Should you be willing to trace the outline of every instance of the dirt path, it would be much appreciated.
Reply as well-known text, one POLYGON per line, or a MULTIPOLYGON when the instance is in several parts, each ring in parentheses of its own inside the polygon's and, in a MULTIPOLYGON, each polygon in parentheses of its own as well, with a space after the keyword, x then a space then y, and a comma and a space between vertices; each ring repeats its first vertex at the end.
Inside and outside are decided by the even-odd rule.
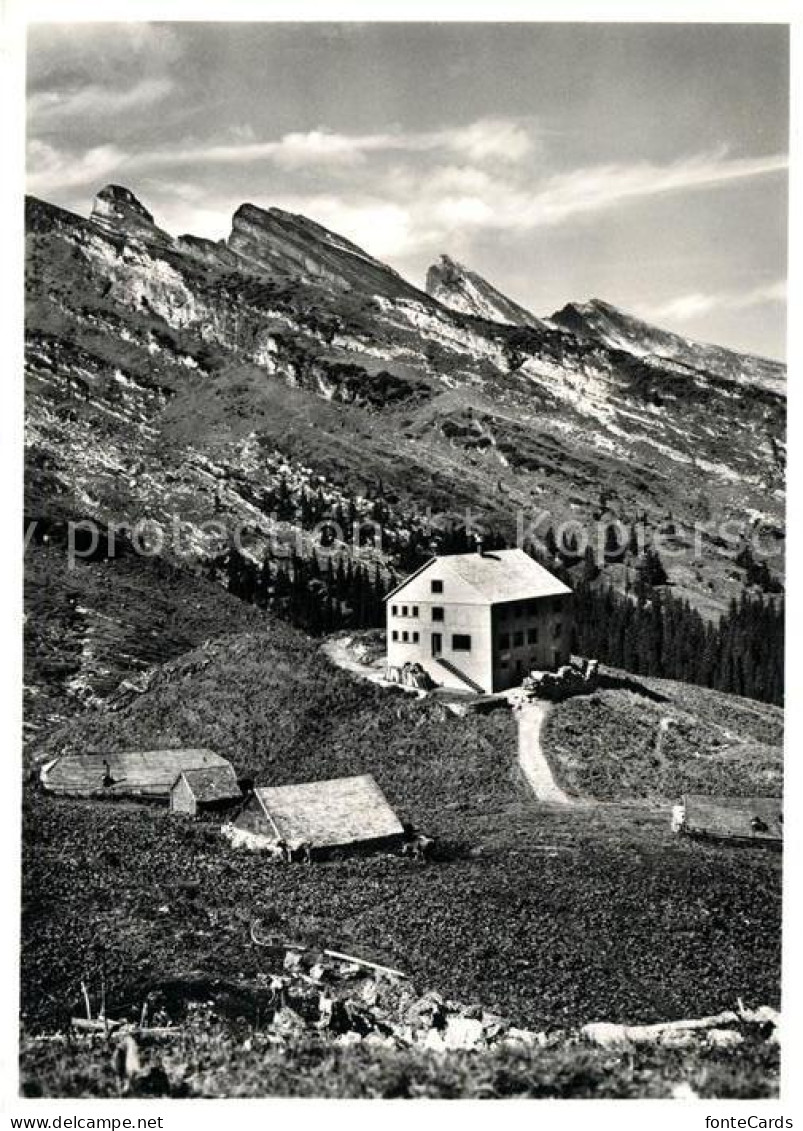
POLYGON ((325 641, 321 647, 322 651, 332 663, 344 670, 360 678, 384 687, 395 687, 420 698, 425 696, 427 692, 398 683, 393 683, 385 678, 384 668, 360 662, 353 657, 349 650, 350 638, 334 637, 325 641))
POLYGON ((572 800, 557 784, 541 745, 542 729, 550 709, 550 704, 543 702, 531 702, 520 707, 517 712, 518 734, 518 756, 519 764, 537 800, 571 806, 572 800))
POLYGON ((344 638, 336 637, 326 640, 322 646, 322 651, 338 667, 376 683, 384 683, 382 671, 354 659, 350 654, 344 638))

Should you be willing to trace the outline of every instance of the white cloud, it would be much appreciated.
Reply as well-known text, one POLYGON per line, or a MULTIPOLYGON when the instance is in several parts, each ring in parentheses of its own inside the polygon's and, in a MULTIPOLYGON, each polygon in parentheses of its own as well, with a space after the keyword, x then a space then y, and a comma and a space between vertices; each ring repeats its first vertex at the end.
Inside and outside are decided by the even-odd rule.
POLYGON ((32 194, 47 197, 53 192, 64 193, 90 185, 100 187, 125 164, 126 154, 112 144, 94 147, 77 156, 45 142, 33 138, 27 146, 27 191, 32 194))
POLYGON ((638 313, 644 317, 656 321, 693 321, 719 310, 739 311, 771 303, 785 304, 787 299, 787 285, 785 280, 778 280, 744 291, 730 291, 710 293, 695 292, 681 295, 654 306, 639 309, 638 313))
MULTIPOLYGON (((363 161, 370 155, 412 154, 450 155, 476 162, 519 161, 533 149, 534 141, 529 132, 517 123, 501 120, 481 120, 462 127, 435 131, 389 132, 348 135, 320 128, 312 131, 287 133, 280 138, 260 141, 251 139, 250 130, 241 131, 244 136, 221 142, 205 142, 184 146, 132 153, 128 161, 132 168, 165 168, 183 165, 235 164, 239 166, 267 162, 289 169, 333 165, 348 165, 363 161)), ((87 88, 86 100, 94 99, 97 88, 87 88)), ((46 102, 39 102, 43 106, 50 106, 52 96, 48 93, 46 102)), ((118 96, 121 101, 130 96, 123 92, 118 96)))
POLYGON ((45 90, 34 93, 28 99, 27 112, 32 128, 40 127, 55 121, 89 115, 106 117, 153 105, 168 96, 173 88, 172 82, 166 78, 147 78, 126 89, 111 89, 106 86, 95 84, 84 85, 73 91, 64 93, 58 90, 45 90))
POLYGON ((524 206, 519 214, 522 227, 534 227, 556 223, 572 216, 593 213, 616 207, 630 200, 705 188, 786 170, 788 166, 788 155, 779 154, 756 158, 729 158, 725 149, 695 155, 664 165, 642 162, 632 164, 606 165, 580 169, 549 178, 524 206))
MULTIPOLYGON (((366 195, 363 176, 350 199, 338 207, 351 226, 343 229, 354 239, 356 230, 371 230, 370 218, 381 208, 390 205, 406 214, 404 223, 397 219, 394 230, 406 233, 407 244, 399 253, 406 255, 455 247, 481 233, 524 233, 571 222, 578 223, 623 206, 636 199, 648 199, 672 193, 699 191, 784 170, 789 163, 785 154, 759 158, 729 158, 722 150, 661 166, 648 163, 599 166, 539 177, 528 162, 506 169, 481 169, 473 166, 441 165, 427 171, 404 165, 377 171, 372 177, 373 195, 366 195)), ((323 204, 318 195, 293 195, 290 209, 318 218, 336 212, 330 199, 323 204)), ((369 242, 366 250, 379 252, 369 242)))

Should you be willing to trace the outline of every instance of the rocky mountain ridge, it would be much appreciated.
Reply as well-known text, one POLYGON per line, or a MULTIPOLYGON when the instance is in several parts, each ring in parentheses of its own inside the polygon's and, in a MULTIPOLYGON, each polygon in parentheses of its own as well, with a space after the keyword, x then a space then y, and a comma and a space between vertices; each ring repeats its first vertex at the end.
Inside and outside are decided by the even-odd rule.
POLYGON ((585 304, 570 303, 552 315, 550 321, 582 337, 604 343, 614 349, 621 349, 658 364, 678 366, 693 378, 695 374, 713 373, 728 380, 764 388, 783 396, 786 391, 786 368, 782 363, 704 343, 693 341, 675 333, 651 325, 599 299, 592 299, 585 304))
POLYGON ((481 276, 443 254, 437 263, 429 267, 426 278, 426 292, 451 309, 490 321, 542 329, 546 328, 545 322, 500 292, 481 276))
MULTIPOLYGON (((28 512, 164 522, 180 512, 196 554, 209 551, 203 525, 213 514, 248 524, 256 552, 275 532, 298 533, 300 514, 278 521, 262 501, 284 476, 367 510, 381 493, 389 521, 402 541, 416 525, 463 521, 466 510, 513 538, 518 524, 548 511, 535 535, 566 520, 593 524, 601 515, 688 527, 698 520, 767 528, 771 547, 783 545, 783 401, 779 391, 728 364, 695 369, 652 352, 654 340, 627 350, 608 341, 603 326, 563 326, 569 315, 514 325, 451 309, 348 241, 305 218, 248 204, 237 210, 227 242, 169 236, 128 190, 112 185, 100 192, 89 220, 32 198, 27 203, 28 257, 27 382, 28 512)), ((702 608, 719 609, 745 582, 715 531, 703 538, 703 558, 694 564, 680 554, 671 580, 702 608)), ((497 291, 495 318, 516 316, 497 291)), ((379 552, 378 563, 392 569, 394 560, 379 552)))

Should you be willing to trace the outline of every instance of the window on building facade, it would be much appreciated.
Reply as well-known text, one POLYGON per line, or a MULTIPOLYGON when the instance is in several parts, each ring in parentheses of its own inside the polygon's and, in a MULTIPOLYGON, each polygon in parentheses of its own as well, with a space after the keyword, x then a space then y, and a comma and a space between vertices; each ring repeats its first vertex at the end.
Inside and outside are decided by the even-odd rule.
POLYGON ((431 593, 443 593, 443 581, 441 580, 433 579, 431 582, 431 593))
POLYGON ((402 616, 406 617, 408 614, 408 606, 403 604, 402 609, 402 616))
POLYGON ((404 642, 408 642, 409 637, 408 636, 408 632, 403 630, 402 635, 402 641, 404 642))
POLYGON ((419 632, 416 631, 412 633, 412 639, 413 643, 418 643, 419 641, 419 632))
POLYGON ((392 638, 393 642, 398 641, 398 631, 394 630, 392 632, 392 638))
POLYGON ((533 644, 537 643, 538 639, 538 632, 537 628, 530 628, 527 633, 527 640, 528 644, 533 644))
POLYGON ((471 651, 471 635, 461 635, 457 634, 452 636, 452 647, 453 651, 471 651))
POLYGON ((524 636, 523 632, 519 631, 513 634, 513 647, 521 647, 524 642, 524 636))
POLYGON ((499 645, 500 649, 505 650, 509 649, 510 645, 510 636, 507 632, 499 636, 499 645))
POLYGON ((412 606, 412 610, 411 615, 416 618, 419 616, 419 607, 417 606, 412 606))
POLYGON ((432 618, 433 621, 444 621, 444 607, 433 606, 431 610, 432 618))
POLYGON ((392 613, 393 617, 398 615, 398 606, 393 604, 392 609, 392 613))

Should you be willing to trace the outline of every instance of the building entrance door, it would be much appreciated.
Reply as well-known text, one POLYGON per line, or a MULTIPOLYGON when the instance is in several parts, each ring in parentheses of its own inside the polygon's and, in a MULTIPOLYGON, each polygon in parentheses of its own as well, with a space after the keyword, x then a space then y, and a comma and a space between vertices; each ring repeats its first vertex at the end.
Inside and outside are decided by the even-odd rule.
POLYGON ((442 634, 438 633, 432 633, 431 640, 431 648, 432 656, 440 656, 442 651, 442 634))

